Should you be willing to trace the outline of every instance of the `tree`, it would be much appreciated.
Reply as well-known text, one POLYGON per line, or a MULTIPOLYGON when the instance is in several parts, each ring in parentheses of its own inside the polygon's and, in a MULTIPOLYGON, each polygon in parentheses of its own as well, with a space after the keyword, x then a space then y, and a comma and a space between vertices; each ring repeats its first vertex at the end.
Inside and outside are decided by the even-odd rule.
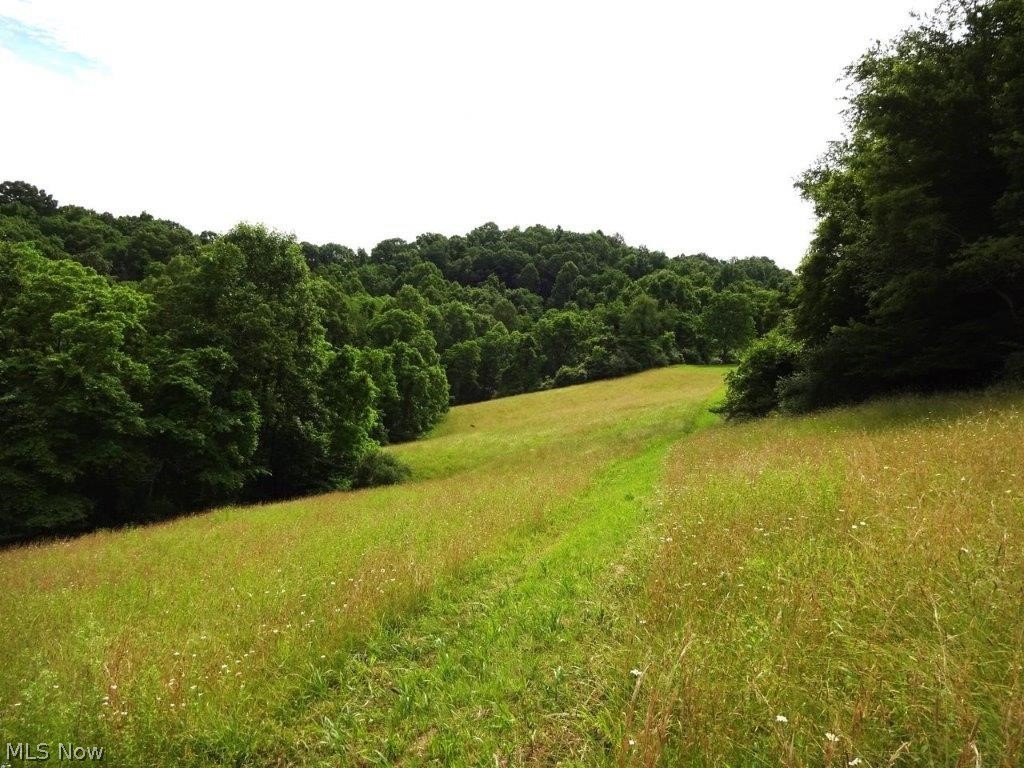
POLYGON ((69 260, 48 260, 30 247, 0 243, 0 432, 4 437, 0 450, 0 538, 75 529, 122 519, 152 470, 147 456, 138 448, 148 431, 141 400, 151 372, 139 358, 145 342, 146 299, 130 286, 112 285, 92 270, 69 260))
POLYGON ((451 396, 454 403, 466 403, 481 399, 483 395, 478 378, 478 373, 481 362, 481 344, 476 340, 467 340, 456 344, 446 350, 443 356, 444 365, 451 392, 451 396))
POLYGON ((701 317, 705 331, 713 341, 715 347, 723 359, 730 359, 734 353, 742 349, 754 338, 756 331, 753 319, 753 307, 749 298, 744 294, 733 292, 722 292, 714 295, 701 317))
POLYGON ((852 91, 848 139, 835 145, 798 184, 820 221, 800 273, 793 333, 807 346, 804 400, 821 405, 903 388, 927 389, 981 384, 997 376, 1012 353, 1024 348, 1020 309, 1024 304, 1024 281, 1020 267, 1024 223, 1019 138, 1024 112, 1021 84, 1024 80, 1024 22, 1016 1, 946 3, 940 13, 886 45, 873 48, 848 70, 852 91))
POLYGON ((667 269, 662 269, 647 275, 636 282, 637 289, 657 300, 660 308, 664 308, 670 306, 685 311, 695 311, 698 306, 697 296, 692 281, 667 269))
POLYGON ((464 303, 457 302, 448 302, 439 307, 440 317, 440 324, 434 331, 438 346, 442 351, 459 342, 468 340, 476 336, 475 314, 472 308, 464 303))
POLYGON ((517 394, 535 389, 540 381, 542 360, 536 340, 530 335, 516 332, 510 335, 509 344, 511 350, 499 375, 498 388, 498 393, 504 395, 517 394))
POLYGON ((666 314, 659 310, 658 302, 646 294, 640 293, 627 307, 621 321, 623 340, 622 347, 638 368, 666 365, 675 354, 674 337, 668 324, 666 314))
MULTIPOLYGON (((403 476, 376 451, 375 442, 416 439, 435 426, 450 404, 617 375, 682 359, 706 360, 711 354, 694 314, 714 298, 716 281, 752 298, 759 330, 767 330, 785 314, 783 277, 758 260, 719 261, 706 256, 669 258, 611 236, 543 227, 503 230, 489 223, 463 236, 422 235, 412 242, 385 239, 369 253, 335 244, 302 243, 259 226, 240 225, 224 235, 200 233, 148 214, 117 216, 57 202, 25 181, 0 184, 0 242, 6 243, 0 281, 1 425, 18 439, 0 449, 0 478, 17 490, 0 504, 0 537, 64 531, 164 517, 180 511, 249 499, 269 499, 403 476), (77 340, 74 355, 60 344, 96 333, 96 360, 84 359, 87 343, 77 340), (29 332, 24 317, 43 330, 29 332), (76 441, 86 450, 69 455, 76 441)), ((1013 288, 1001 264, 1013 257, 1014 240, 994 241, 975 247, 959 278, 981 290, 1013 288)), ((1010 99, 998 134, 1008 156, 1014 152, 1010 99)))
MULTIPOLYGON (((924 390, 977 386, 1013 371, 1024 350, 1024 162, 1020 138, 1024 117, 1024 22, 1017 0, 944 2, 937 13, 885 45, 876 45, 847 70, 851 91, 847 136, 834 144, 797 185, 813 206, 819 221, 793 296, 793 343, 771 336, 755 346, 732 380, 726 407, 737 412, 760 413, 776 400, 790 408, 813 408, 903 389, 924 390), (793 349, 803 348, 795 364, 793 349)), ((761 300, 766 314, 785 311, 771 308, 787 288, 761 300)), ((764 265, 743 264, 748 277, 764 271, 764 265)))
POLYGON ((48 195, 45 191, 23 181, 7 181, 0 184, 0 206, 5 206, 17 204, 24 206, 39 215, 49 215, 57 210, 57 203, 52 196, 48 195))
POLYGON ((580 276, 579 267, 572 261, 567 261, 558 272, 552 290, 550 299, 551 305, 560 308, 565 306, 574 296, 577 289, 580 276))
POLYGON ((573 366, 579 362, 586 340, 595 330, 591 317, 585 313, 573 310, 549 311, 537 322, 534 331, 543 361, 542 371, 547 375, 553 376, 558 369, 565 365, 573 366))
MULTIPOLYGON (((217 393, 233 402, 244 403, 243 391, 254 400, 258 413, 259 434, 252 460, 253 480, 246 490, 251 496, 272 498, 331 487, 338 479, 338 466, 351 466, 359 447, 346 446, 347 453, 339 453, 337 416, 324 394, 331 381, 332 361, 345 360, 327 343, 313 278, 294 239, 245 224, 204 248, 197 259, 180 259, 172 264, 163 284, 157 289, 160 328, 178 349, 220 349, 231 357, 235 375, 224 385, 235 394, 217 393)), ((356 435, 365 433, 372 419, 369 376, 351 376, 351 386, 365 390, 349 393, 353 402, 364 402, 363 412, 350 414, 349 426, 356 435)), ((348 373, 334 369, 334 376, 348 373)))
POLYGON ((537 292, 540 284, 540 275, 534 263, 530 260, 522 269, 518 275, 516 282, 517 286, 531 292, 537 292))
POLYGON ((403 441, 412 439, 425 433, 434 426, 447 411, 449 406, 449 389, 443 368, 438 363, 431 364, 425 359, 418 349, 399 340, 389 350, 393 357, 393 367, 398 397, 382 414, 389 438, 393 441, 403 441))
POLYGON ((261 416, 255 397, 237 377, 237 366, 227 350, 212 346, 176 350, 164 335, 151 338, 147 358, 152 374, 145 400, 145 412, 149 431, 148 448, 153 464, 142 512, 150 517, 161 517, 178 511, 224 503, 238 496, 257 475, 253 459, 258 443, 261 416))

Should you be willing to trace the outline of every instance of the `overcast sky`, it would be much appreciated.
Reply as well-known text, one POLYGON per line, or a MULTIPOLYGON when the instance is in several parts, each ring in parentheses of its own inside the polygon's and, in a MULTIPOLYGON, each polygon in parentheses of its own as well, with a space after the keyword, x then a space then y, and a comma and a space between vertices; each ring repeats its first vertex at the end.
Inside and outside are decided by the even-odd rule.
POLYGON ((763 254, 794 268, 806 249, 813 218, 791 183, 841 132, 842 69, 877 38, 887 39, 910 23, 909 11, 930 9, 935 3, 910 0, 735 0, 731 2, 532 2, 221 2, 181 0, 0 0, 0 69, 5 115, 0 124, 0 178, 29 180, 61 200, 120 214, 147 211, 199 230, 224 231, 240 220, 260 221, 306 240, 369 247, 388 236, 411 239, 421 232, 463 233, 489 220, 505 227, 538 223, 581 231, 601 230, 673 255, 703 251, 720 258, 763 254))

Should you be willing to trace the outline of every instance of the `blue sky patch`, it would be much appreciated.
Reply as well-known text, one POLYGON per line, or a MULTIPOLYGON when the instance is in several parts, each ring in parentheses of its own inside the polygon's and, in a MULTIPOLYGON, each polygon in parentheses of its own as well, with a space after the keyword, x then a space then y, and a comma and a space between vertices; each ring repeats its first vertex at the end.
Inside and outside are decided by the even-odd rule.
POLYGON ((69 50, 62 45, 45 29, 29 25, 9 16, 0 16, 0 47, 7 49, 26 61, 63 75, 73 76, 82 71, 95 70, 99 68, 98 62, 74 51, 69 50))

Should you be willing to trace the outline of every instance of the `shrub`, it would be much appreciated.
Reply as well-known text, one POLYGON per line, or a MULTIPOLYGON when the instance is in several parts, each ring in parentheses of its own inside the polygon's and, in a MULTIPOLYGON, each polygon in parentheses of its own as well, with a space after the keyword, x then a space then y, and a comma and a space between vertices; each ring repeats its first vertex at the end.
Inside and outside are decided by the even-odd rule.
POLYGON ((765 415, 779 407, 779 384, 798 372, 801 353, 801 344, 776 329, 751 344, 742 356, 738 366, 726 376, 728 388, 725 400, 716 410, 731 419, 756 417, 765 415))
POLYGON ((563 387, 583 383, 588 380, 588 374, 586 369, 583 365, 571 366, 562 365, 557 371, 554 378, 554 387, 563 387))
POLYGON ((379 449, 374 449, 361 457, 357 464, 352 483, 352 488, 362 488, 376 486, 397 484, 407 479, 411 474, 411 469, 393 455, 379 449))

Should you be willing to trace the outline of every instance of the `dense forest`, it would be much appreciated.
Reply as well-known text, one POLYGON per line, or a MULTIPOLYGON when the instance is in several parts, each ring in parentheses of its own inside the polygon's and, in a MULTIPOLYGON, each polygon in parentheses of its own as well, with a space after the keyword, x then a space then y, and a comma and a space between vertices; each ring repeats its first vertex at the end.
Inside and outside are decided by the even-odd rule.
POLYGON ((812 244, 800 268, 792 313, 772 332, 753 345, 732 377, 726 412, 733 416, 756 416, 778 408, 800 410, 854 401, 898 390, 923 391, 981 386, 1002 378, 1024 378, 1024 4, 1018 0, 967 1, 950 2, 889 44, 877 45, 849 68, 848 131, 800 181, 797 187, 813 205, 819 221, 812 244))
POLYGON ((229 502, 277 499, 322 490, 395 482, 405 471, 378 446, 417 438, 433 428, 450 405, 585 382, 679 362, 737 362, 721 411, 734 418, 817 408, 892 392, 964 388, 1024 377, 1024 5, 1018 0, 950 0, 895 40, 872 48, 848 69, 848 130, 797 183, 819 219, 810 247, 795 277, 764 257, 721 261, 702 255, 671 257, 599 232, 584 234, 538 226, 505 230, 488 223, 463 236, 421 235, 412 242, 386 239, 368 252, 331 243, 320 246, 246 223, 224 234, 191 231, 148 214, 117 216, 59 202, 28 182, 10 181, 0 190, 0 541, 142 521, 229 502))
POLYGON ((729 361, 753 339, 775 328, 788 309, 794 277, 764 257, 722 261, 700 255, 672 258, 600 233, 581 234, 538 226, 505 231, 489 223, 463 236, 422 235, 413 242, 386 240, 368 252, 334 244, 312 245, 258 226, 240 225, 226 234, 199 233, 149 215, 116 216, 58 202, 27 182, 0 184, 0 488, 0 540, 150 520, 226 502, 260 500, 395 481, 404 470, 377 448, 383 443, 415 439, 435 425, 452 404, 584 382, 678 362, 729 361))

